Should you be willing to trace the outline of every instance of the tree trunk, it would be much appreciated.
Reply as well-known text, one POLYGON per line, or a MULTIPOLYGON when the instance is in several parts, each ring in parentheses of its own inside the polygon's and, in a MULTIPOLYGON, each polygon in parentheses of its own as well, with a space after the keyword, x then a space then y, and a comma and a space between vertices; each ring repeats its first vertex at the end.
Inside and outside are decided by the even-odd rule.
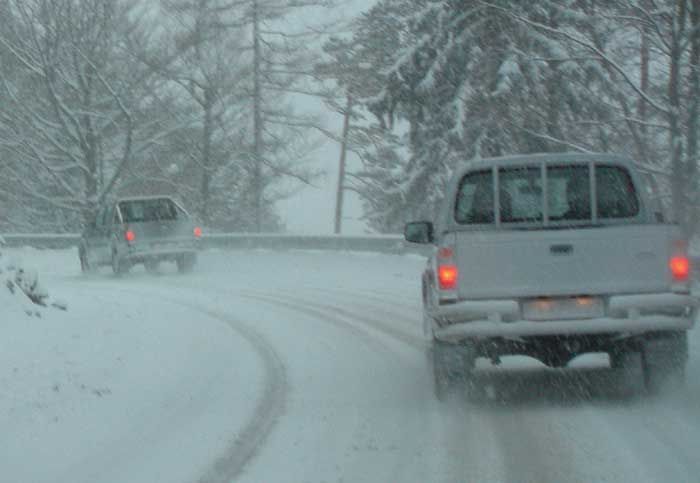
POLYGON ((685 213, 685 206, 686 198, 684 176, 682 130, 680 115, 681 105, 680 70, 681 70, 683 32, 686 20, 686 0, 678 0, 673 22, 670 57, 669 96, 669 138, 671 157, 672 210, 674 219, 685 228, 686 224, 685 213))
POLYGON ((212 168, 211 151, 213 124, 212 113, 214 101, 212 89, 208 87, 204 90, 204 120, 202 144, 202 177, 200 195, 200 214, 202 223, 206 226, 210 226, 211 220, 209 206, 210 205, 212 168))
POLYGON ((334 232, 336 234, 340 234, 342 229, 342 221, 344 194, 344 188, 345 172, 347 148, 350 122, 353 98, 348 94, 344 115, 339 166, 339 171, 336 198, 335 223, 334 232))
MULTIPOLYGON (((648 94, 649 90, 649 84, 650 80, 649 73, 650 51, 648 27, 642 26, 640 34, 641 34, 640 51, 640 88, 643 93, 648 94)), ((646 124, 647 118, 647 107, 645 99, 640 96, 638 104, 638 117, 642 123, 640 127, 641 141, 646 144, 647 128, 646 124)), ((642 147, 644 151, 646 151, 645 147, 642 147)))
POLYGON ((262 222, 263 183, 262 176, 263 144, 263 130, 261 88, 261 54, 259 20, 259 7, 258 0, 253 0, 253 33, 254 93, 253 91, 254 129, 253 170, 252 183, 254 210, 254 216, 256 232, 262 232, 262 222))

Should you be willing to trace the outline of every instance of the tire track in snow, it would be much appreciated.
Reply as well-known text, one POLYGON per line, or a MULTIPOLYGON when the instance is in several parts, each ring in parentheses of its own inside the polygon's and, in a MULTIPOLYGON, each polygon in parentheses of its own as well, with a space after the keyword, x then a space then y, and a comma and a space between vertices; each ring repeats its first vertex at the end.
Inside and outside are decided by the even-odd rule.
POLYGON ((108 290, 132 294, 144 295, 144 291, 160 299, 201 313, 224 324, 249 343, 262 361, 265 376, 262 393, 253 413, 223 454, 219 456, 199 480, 198 483, 228 483, 242 474, 246 466, 256 455, 267 439, 279 417, 283 414, 287 395, 289 390, 285 365, 272 345, 266 340, 264 336, 248 324, 222 312, 212 310, 195 303, 189 303, 163 294, 154 290, 152 285, 145 286, 141 289, 128 289, 120 286, 108 290))
MULTIPOLYGON (((265 303, 306 315, 350 333, 369 346, 378 348, 380 353, 390 353, 392 349, 366 329, 377 331, 412 348, 422 352, 425 346, 423 340, 396 329, 382 321, 360 316, 340 307, 313 303, 292 297, 281 297, 263 292, 232 293, 231 291, 218 288, 207 288, 206 293, 218 293, 229 297, 233 295, 246 299, 265 303), (359 327, 355 322, 359 322, 366 327, 359 327)), ((215 483, 232 481, 244 472, 246 466, 263 446, 268 434, 272 432, 274 424, 283 411, 274 409, 270 405, 281 398, 267 394, 271 388, 280 388, 282 385, 266 382, 263 397, 258 405, 255 413, 223 456, 216 461, 198 483, 215 483)), ((273 349, 257 331, 227 315, 195 304, 158 294, 159 298, 199 311, 210 317, 224 322, 238 332, 258 351, 266 366, 265 371, 268 375, 278 373, 278 369, 268 370, 271 365, 269 359, 275 359, 282 370, 285 368, 273 349)), ((168 285, 187 290, 193 290, 191 286, 177 282, 169 281, 168 285)), ((153 287, 149 285, 149 293, 153 293, 153 287)), ((285 373, 283 384, 287 385, 285 373)), ((284 394, 289 390, 285 387, 284 394)))
POLYGON ((332 317, 337 318, 338 315, 350 320, 358 322, 367 327, 383 334, 408 346, 420 351, 424 351, 426 347, 425 341, 421 338, 398 329, 383 321, 357 314, 336 305, 326 305, 312 302, 288 296, 273 296, 262 293, 247 292, 240 295, 245 297, 254 298, 274 304, 285 304, 290 308, 300 311, 307 311, 312 310, 322 317, 332 317))
POLYGON ((337 296, 351 297, 359 300, 377 303, 384 307, 391 306, 399 311, 409 312, 422 309, 419 289, 416 292, 415 297, 401 296, 394 293, 384 292, 379 292, 367 289, 362 290, 354 289, 324 288, 315 288, 314 290, 337 296))
MULTIPOLYGON (((414 359, 414 349, 423 354, 423 340, 412 340, 404 334, 384 333, 371 324, 351 314, 339 313, 336 307, 311 304, 294 299, 288 300, 261 293, 237 293, 238 297, 258 302, 316 319, 316 323, 346 332, 356 337, 376 354, 398 363, 397 367, 406 369, 405 361, 414 359), (397 347, 396 342, 402 343, 404 347, 397 347), (378 335, 391 335, 391 337, 378 337, 378 335), (403 349, 408 348, 408 352, 403 349)), ((423 466, 432 468, 430 480, 424 479, 418 481, 455 481, 453 475, 446 469, 453 463, 444 459, 443 455, 436 456, 420 444, 415 447, 408 445, 402 458, 397 458, 395 451, 400 451, 401 443, 393 443, 389 458, 384 461, 382 471, 383 476, 377 481, 416 481, 409 462, 418 454, 428 453, 423 466), (436 465, 435 460, 440 460, 436 465)), ((352 445, 347 447, 344 458, 338 460, 336 467, 347 462, 347 452, 360 452, 356 457, 356 463, 344 469, 348 474, 343 475, 338 481, 367 481, 367 473, 364 467, 368 457, 361 454, 366 443, 367 422, 378 416, 374 413, 369 413, 353 429, 354 436, 352 445)), ((424 415, 429 420, 436 416, 430 410, 435 403, 428 397, 429 404, 425 408, 424 415)), ((391 436, 391 432, 397 427, 387 422, 387 435, 391 436)), ((406 400, 423 401, 422 397, 410 397, 406 400)), ((385 419, 381 418, 376 424, 386 424, 385 419)), ((406 437, 415 438, 417 433, 409 433, 406 437)), ((374 437, 381 441, 383 432, 374 437)), ((421 435, 426 435, 426 428, 422 428, 421 435)), ((412 383, 408 382, 405 387, 413 387, 412 383)), ((398 380, 407 380, 399 376, 398 380)), ((427 430, 433 426, 429 424, 427 430)))
MULTIPOLYGON (((419 298, 410 302, 408 301, 403 303, 392 301, 380 296, 368 294, 360 291, 352 290, 325 288, 327 289, 314 289, 314 292, 320 292, 326 295, 322 298, 328 302, 328 297, 333 298, 332 303, 342 305, 348 307, 353 307, 359 304, 361 308, 367 311, 371 310, 373 314, 381 313, 394 319, 408 321, 415 318, 417 328, 420 328, 420 324, 422 311, 422 305, 419 298)), ((305 300, 309 300, 312 303, 316 303, 319 298, 315 293, 305 294, 305 300), (315 297, 312 301, 309 299, 315 297)), ((282 290, 284 294, 298 298, 299 293, 288 290, 282 290)))
MULTIPOLYGON (((229 482, 237 478, 244 470, 249 461, 253 459, 272 431, 278 418, 283 414, 288 388, 286 369, 278 354, 265 337, 249 326, 227 315, 199 307, 200 311, 211 317, 225 323, 251 344, 263 362, 265 377, 263 392, 253 415, 238 434, 236 438, 229 446, 225 454, 219 457, 199 481, 201 483, 208 483, 229 482)), ((178 302, 174 302, 184 306, 189 305, 178 302)))

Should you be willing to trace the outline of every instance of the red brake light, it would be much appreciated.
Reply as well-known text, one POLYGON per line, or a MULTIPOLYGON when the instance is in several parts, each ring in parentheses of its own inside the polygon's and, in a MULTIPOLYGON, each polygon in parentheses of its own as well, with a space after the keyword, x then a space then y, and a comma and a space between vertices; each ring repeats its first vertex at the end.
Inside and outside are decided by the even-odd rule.
POLYGON ((133 242, 135 239, 135 235, 133 231, 129 230, 127 230, 124 235, 127 242, 133 242))
POLYGON ((201 237, 202 233, 202 229, 199 227, 195 227, 193 231, 194 232, 194 236, 198 238, 201 237))
POLYGON ((458 268, 454 265, 440 265, 438 269, 438 277, 439 281, 440 289, 446 290, 455 289, 457 285, 458 275, 458 268))
POLYGON ((690 273, 690 263, 688 258, 684 256, 675 256, 670 259, 669 263, 669 267, 673 276, 676 281, 687 281, 689 277, 690 273))

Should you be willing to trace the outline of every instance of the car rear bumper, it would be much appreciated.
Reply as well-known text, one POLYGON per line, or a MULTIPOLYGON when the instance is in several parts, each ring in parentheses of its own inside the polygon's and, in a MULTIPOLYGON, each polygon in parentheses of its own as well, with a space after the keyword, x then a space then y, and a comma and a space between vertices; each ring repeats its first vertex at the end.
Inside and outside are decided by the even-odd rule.
POLYGON ((502 337, 511 338, 537 336, 604 334, 619 334, 623 337, 652 331, 687 330, 693 327, 698 305, 698 299, 689 295, 669 293, 611 296, 606 300, 606 316, 596 318, 536 321, 523 319, 520 301, 515 300, 465 301, 441 306, 431 315, 434 320, 433 333, 437 339, 445 341, 457 341, 468 338, 485 338, 502 337))

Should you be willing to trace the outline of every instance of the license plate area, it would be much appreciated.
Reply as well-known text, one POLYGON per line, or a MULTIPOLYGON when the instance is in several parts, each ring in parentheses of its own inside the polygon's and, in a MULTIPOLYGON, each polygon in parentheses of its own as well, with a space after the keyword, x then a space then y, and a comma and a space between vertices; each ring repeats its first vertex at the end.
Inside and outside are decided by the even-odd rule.
POLYGON ((538 321, 587 319, 603 317, 605 312, 603 300, 599 297, 583 296, 576 297, 538 298, 524 301, 522 305, 523 318, 527 320, 538 321))

